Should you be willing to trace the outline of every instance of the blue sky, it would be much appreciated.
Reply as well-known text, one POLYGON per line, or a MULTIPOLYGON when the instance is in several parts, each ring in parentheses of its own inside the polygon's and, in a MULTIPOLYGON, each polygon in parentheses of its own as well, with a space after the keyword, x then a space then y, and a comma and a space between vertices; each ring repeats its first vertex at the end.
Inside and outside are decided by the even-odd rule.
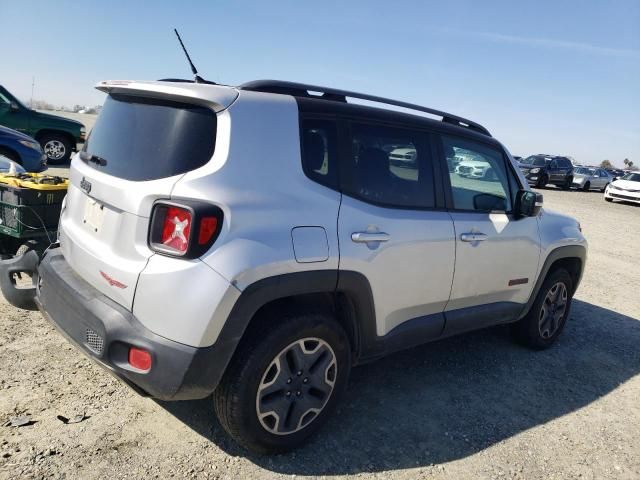
POLYGON ((231 85, 259 78, 285 79, 360 91, 426 105, 465 116, 483 124, 517 156, 541 152, 571 155, 581 162, 595 163, 607 158, 620 165, 626 156, 640 166, 640 0, 538 1, 533 2, 453 0, 445 1, 248 1, 166 1, 140 2, 113 0, 106 2, 0 0, 0 43, 3 47, 0 82, 24 100, 30 97, 32 75, 36 78, 35 97, 57 104, 98 104, 104 97, 92 87, 101 79, 151 79, 191 76, 171 28, 178 27, 203 77, 231 85))

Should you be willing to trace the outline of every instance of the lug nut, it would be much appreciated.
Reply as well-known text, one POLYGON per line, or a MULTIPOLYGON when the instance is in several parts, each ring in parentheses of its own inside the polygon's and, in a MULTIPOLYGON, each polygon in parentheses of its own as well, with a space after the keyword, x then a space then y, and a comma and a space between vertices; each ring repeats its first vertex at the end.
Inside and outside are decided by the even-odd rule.
POLYGON ((302 371, 298 371, 297 374, 299 376, 303 375, 302 374, 302 371))
POLYGON ((287 391, 286 394, 287 397, 291 396, 291 391, 287 391))
POLYGON ((298 390, 296 393, 297 396, 300 396, 301 394, 300 390, 299 392, 298 390))
POLYGON ((291 384, 292 380, 290 377, 287 381, 287 384, 291 384))
POLYGON ((304 378, 303 381, 303 383, 306 383, 304 384, 308 383, 308 378, 304 378))

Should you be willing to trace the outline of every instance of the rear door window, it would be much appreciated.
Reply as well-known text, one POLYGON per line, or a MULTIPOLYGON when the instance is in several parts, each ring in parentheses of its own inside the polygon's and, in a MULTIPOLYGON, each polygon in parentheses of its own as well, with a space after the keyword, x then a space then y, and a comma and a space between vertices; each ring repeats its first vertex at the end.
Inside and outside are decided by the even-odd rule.
POLYGON ((351 151, 346 160, 345 170, 344 193, 379 206, 413 209, 433 208, 435 204, 435 187, 432 160, 428 150, 427 134, 399 127, 392 127, 355 123, 351 123, 351 151))
POLYGON ((107 174, 129 180, 139 181, 163 178, 184 173, 202 166, 211 159, 215 146, 217 121, 215 113, 210 109, 201 106, 164 100, 121 95, 109 95, 85 145, 84 152, 104 160, 86 162, 92 167, 107 174))

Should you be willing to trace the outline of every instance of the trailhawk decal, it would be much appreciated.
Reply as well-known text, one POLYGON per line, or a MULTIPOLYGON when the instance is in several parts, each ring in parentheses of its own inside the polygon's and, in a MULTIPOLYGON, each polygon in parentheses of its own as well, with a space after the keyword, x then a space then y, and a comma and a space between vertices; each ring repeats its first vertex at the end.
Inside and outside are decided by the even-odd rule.
POLYGON ((128 288, 126 287, 128 286, 116 280, 111 277, 106 273, 102 271, 100 271, 101 276, 108 282, 110 286, 113 286, 122 289, 128 288))

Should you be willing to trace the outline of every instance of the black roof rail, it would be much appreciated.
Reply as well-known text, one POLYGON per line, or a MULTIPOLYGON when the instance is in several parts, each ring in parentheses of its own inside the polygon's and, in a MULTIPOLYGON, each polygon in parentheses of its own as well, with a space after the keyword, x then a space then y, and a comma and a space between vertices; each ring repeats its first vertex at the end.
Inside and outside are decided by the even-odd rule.
POLYGON ((217 83, 210 81, 202 79, 201 80, 200 82, 195 82, 195 80, 189 79, 167 78, 163 78, 165 79, 160 79, 156 81, 165 82, 187 83, 200 83, 213 85, 217 85, 217 83))
POLYGON ((245 90, 272 93, 287 94, 293 96, 315 98, 346 103, 346 98, 349 97, 379 103, 391 105, 427 113, 433 115, 442 117, 443 122, 467 128, 481 133, 488 136, 492 136, 484 126, 470 120, 449 113, 426 107, 410 103, 367 94, 318 86, 292 82, 273 80, 257 80, 241 84, 239 88, 245 90), (318 92, 318 95, 308 93, 310 92, 318 92))

